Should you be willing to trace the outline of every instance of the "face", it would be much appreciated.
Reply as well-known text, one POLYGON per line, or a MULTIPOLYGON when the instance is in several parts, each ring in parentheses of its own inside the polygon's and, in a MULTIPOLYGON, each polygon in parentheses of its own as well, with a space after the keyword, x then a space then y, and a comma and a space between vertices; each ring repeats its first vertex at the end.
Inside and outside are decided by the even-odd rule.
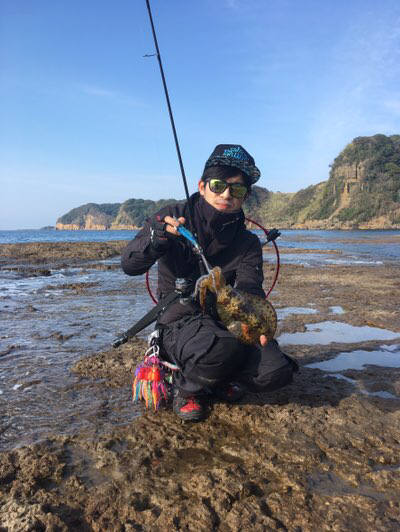
MULTIPOLYGON (((239 211, 247 196, 241 199, 233 197, 228 186, 223 193, 218 194, 211 191, 209 187, 209 183, 200 180, 198 184, 199 191, 206 201, 215 208, 220 211, 229 213, 239 211)), ((241 175, 231 177, 224 180, 228 183, 239 183, 244 184, 244 181, 241 175)))

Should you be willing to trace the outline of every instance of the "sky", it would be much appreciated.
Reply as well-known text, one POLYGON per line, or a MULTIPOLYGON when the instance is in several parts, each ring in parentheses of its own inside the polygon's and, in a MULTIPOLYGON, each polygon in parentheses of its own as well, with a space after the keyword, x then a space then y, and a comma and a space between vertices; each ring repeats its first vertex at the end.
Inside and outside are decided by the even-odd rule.
MULTIPOLYGON (((190 192, 195 192, 206 160, 219 143, 239 143, 251 153, 262 173, 259 185, 273 191, 292 192, 327 179, 333 160, 355 136, 400 134, 400 1, 394 0, 151 0, 151 6, 190 192)), ((73 208, 88 203, 120 203, 130 198, 184 198, 184 190, 157 59, 143 56, 155 51, 145 0, 34 0, 0 0, 0 230, 54 226, 58 218, 73 208)))

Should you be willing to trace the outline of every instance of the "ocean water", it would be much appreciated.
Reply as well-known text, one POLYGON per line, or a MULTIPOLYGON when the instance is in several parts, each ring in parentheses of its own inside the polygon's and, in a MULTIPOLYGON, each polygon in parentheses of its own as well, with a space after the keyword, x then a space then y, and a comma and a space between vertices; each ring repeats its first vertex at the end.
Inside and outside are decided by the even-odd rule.
POLYGON ((137 234, 138 230, 111 230, 107 231, 87 230, 64 230, 60 231, 52 230, 28 230, 0 230, 0 244, 24 243, 35 242, 101 242, 115 240, 130 240, 137 234))
MULTIPOLYGON (((282 230, 282 236, 278 241, 279 245, 284 249, 288 251, 294 248, 301 248, 306 250, 327 251, 336 251, 343 255, 343 261, 347 262, 350 258, 351 263, 357 264, 357 262, 361 264, 365 261, 396 261, 400 260, 400 230, 353 230, 349 231, 339 230, 282 230)), ((341 262, 340 258, 332 256, 326 262, 337 263, 341 262)))
MULTIPOLYGON (((120 268, 109 270, 91 269, 87 266, 51 270, 51 276, 28 277, 18 276, 11 278, 0 275, 0 451, 39 441, 51 434, 63 434, 80 433, 91 437, 95 434, 130 422, 141 413, 141 405, 132 405, 130 386, 112 389, 104 385, 104 380, 83 378, 71 372, 71 367, 79 359, 111 348, 112 341, 131 326, 154 306, 146 291, 144 276, 130 277, 124 274, 120 268), (70 288, 71 284, 83 286, 83 293, 77 293, 70 288)), ((150 285, 155 291, 157 268, 153 267, 150 272, 150 285)), ((119 258, 100 262, 118 265, 119 258)), ((144 339, 149 333, 151 327, 139 333, 144 339)))
MULTIPOLYGON (((311 266, 321 263, 328 264, 380 264, 384 261, 400 261, 400 230, 354 230, 350 231, 330 230, 281 230, 282 235, 277 241, 278 248, 284 252, 281 257, 282 262, 291 263, 301 263, 311 266), (308 252, 303 255, 298 253, 299 248, 308 252), (290 250, 296 250, 293 254, 290 250), (332 251, 336 253, 324 253, 332 251)), ((126 230, 90 231, 86 230, 72 231, 38 230, 17 230, 13 231, 0 231, 0 244, 39 242, 99 242, 115 240, 130 240, 137 234, 137 230, 126 230)), ((265 240, 263 232, 258 229, 253 232, 260 237, 261 241, 265 240)), ((272 248, 272 244, 267 244, 264 249, 266 250, 265 256, 271 258, 268 247, 272 248)))

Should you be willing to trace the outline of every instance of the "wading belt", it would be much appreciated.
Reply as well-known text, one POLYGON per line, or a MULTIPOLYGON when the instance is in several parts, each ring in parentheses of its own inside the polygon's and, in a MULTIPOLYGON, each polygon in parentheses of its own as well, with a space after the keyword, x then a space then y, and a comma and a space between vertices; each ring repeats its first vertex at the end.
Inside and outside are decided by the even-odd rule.
POLYGON ((142 318, 133 326, 124 333, 116 338, 112 343, 112 347, 116 348, 125 343, 132 337, 156 320, 159 313, 163 311, 166 307, 180 297, 182 296, 178 291, 173 291, 165 297, 142 318))

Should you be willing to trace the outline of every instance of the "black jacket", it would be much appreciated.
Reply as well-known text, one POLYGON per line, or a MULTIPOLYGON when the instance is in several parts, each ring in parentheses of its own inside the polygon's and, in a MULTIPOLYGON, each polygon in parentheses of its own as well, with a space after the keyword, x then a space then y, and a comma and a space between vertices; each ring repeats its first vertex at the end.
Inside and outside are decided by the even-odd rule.
MULTIPOLYGON (((194 218, 194 223, 199 243, 210 266, 220 266, 226 282, 238 289, 254 295, 265 297, 263 289, 262 249, 258 237, 246 229, 244 222, 244 214, 242 210, 234 213, 225 213, 219 211, 205 201, 203 197, 196 193, 190 197, 194 218)), ((163 297, 175 289, 175 278, 189 278, 194 284, 200 275, 199 258, 188 241, 183 237, 171 241, 166 251, 156 251, 151 242, 151 222, 147 220, 143 227, 122 253, 121 263, 123 271, 129 275, 139 275, 145 273, 158 259, 158 298, 163 297)), ((165 207, 156 213, 162 219, 166 216, 185 217, 187 227, 189 227, 189 210, 186 202, 165 207)), ((194 307, 170 309, 164 323, 180 318, 182 312, 189 313, 194 311, 194 307)))

